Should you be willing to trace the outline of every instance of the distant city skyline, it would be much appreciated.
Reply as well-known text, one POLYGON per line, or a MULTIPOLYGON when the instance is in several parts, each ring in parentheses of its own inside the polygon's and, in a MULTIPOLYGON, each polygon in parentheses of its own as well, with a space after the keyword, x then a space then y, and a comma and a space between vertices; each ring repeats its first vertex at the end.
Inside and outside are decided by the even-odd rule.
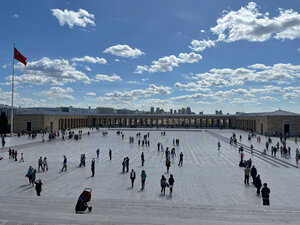
POLYGON ((264 0, 251 2, 222 0, 204 1, 192 0, 184 1, 174 0, 143 2, 137 0, 127 1, 117 0, 113 2, 105 1, 41 1, 35 0, 27 2, 18 0, 0 2, 0 24, 4 31, 0 37, 0 104, 10 105, 13 43, 16 47, 27 59, 27 66, 15 61, 15 107, 50 107, 69 106, 85 108, 110 107, 121 109, 140 110, 155 111, 159 108, 169 112, 189 107, 197 114, 201 112, 215 114, 217 109, 223 113, 248 112, 263 112, 281 109, 293 112, 300 112, 300 86, 300 2, 295 0, 287 1, 264 0))

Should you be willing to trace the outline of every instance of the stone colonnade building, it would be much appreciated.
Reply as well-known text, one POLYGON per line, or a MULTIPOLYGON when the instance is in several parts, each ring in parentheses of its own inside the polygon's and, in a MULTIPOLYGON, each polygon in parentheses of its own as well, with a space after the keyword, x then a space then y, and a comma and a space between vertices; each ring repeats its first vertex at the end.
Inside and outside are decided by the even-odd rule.
POLYGON ((300 114, 293 113, 285 111, 279 110, 274 112, 256 113, 246 113, 235 115, 218 115, 174 114, 83 114, 64 112, 36 111, 32 112, 17 112, 14 116, 14 132, 28 132, 41 129, 51 131, 70 128, 93 127, 128 127, 132 128, 139 127, 191 128, 212 128, 233 129, 237 129, 253 131, 261 135, 273 135, 277 136, 281 134, 288 134, 291 136, 300 136, 300 114))

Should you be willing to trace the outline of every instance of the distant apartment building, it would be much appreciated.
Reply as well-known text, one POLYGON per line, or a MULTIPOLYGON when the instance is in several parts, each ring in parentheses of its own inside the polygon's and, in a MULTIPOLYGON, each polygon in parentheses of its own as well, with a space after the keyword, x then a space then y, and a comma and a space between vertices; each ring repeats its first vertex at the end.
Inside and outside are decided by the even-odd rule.
POLYGON ((97 107, 96 109, 96 113, 99 114, 114 114, 114 108, 106 107, 97 107))
POLYGON ((151 107, 150 112, 152 114, 154 114, 155 110, 154 112, 154 107, 151 107))
POLYGON ((215 115, 223 115, 223 114, 222 110, 215 110, 215 115))

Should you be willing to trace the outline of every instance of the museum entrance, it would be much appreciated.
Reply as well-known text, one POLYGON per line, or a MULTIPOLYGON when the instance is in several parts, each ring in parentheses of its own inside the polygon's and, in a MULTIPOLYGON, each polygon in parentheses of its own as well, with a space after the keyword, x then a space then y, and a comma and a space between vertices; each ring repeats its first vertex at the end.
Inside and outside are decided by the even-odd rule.
POLYGON ((26 122, 26 131, 31 132, 31 122, 26 122))
POLYGON ((290 134, 290 124, 284 124, 284 134, 289 136, 290 134))

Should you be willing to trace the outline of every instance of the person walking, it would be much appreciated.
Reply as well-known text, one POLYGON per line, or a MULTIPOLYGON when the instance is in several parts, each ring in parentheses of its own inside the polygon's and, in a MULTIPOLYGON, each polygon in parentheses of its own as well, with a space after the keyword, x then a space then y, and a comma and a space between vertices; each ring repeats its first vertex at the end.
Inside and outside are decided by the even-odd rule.
POLYGON ((109 157, 111 161, 112 159, 112 151, 113 150, 109 149, 109 157))
POLYGON ((260 180, 260 175, 257 175, 256 179, 255 177, 255 186, 257 189, 257 195, 261 194, 260 193, 260 190, 262 186, 261 179, 260 180))
POLYGON ((62 171, 67 171, 67 159, 65 155, 64 154, 63 166, 61 170, 62 171))
POLYGON ((264 183, 263 186, 262 190, 261 190, 263 202, 263 205, 270 205, 269 199, 270 195, 270 190, 267 186, 267 183, 264 183))
POLYGON ((170 174, 170 178, 168 180, 170 191, 170 195, 172 195, 173 190, 173 186, 175 181, 173 177, 173 174, 170 174))
POLYGON ((31 167, 30 165, 27 173, 25 176, 26 178, 27 176, 29 180, 29 184, 31 184, 33 169, 32 165, 31 167))
POLYGON ((99 147, 96 151, 97 159, 99 159, 99 156, 100 152, 99 147))
POLYGON ((126 160, 126 156, 123 160, 122 165, 122 172, 125 173, 126 160))
POLYGON ((218 149, 219 151, 221 146, 220 141, 218 141, 217 145, 218 147, 218 149))
POLYGON ((249 179, 250 169, 247 165, 246 168, 244 170, 245 174, 244 183, 249 185, 249 179))
POLYGON ((166 162, 167 173, 169 173, 169 169, 171 165, 171 163, 169 159, 167 159, 166 162))
POLYGON ((91 165, 92 177, 94 177, 95 171, 95 160, 96 159, 92 158, 91 165))
POLYGON ((300 149, 296 148, 296 156, 295 157, 297 166, 298 166, 299 156, 299 150, 300 149))
POLYGON ((43 171, 46 171, 44 170, 48 171, 47 157, 44 157, 43 164, 43 171))
POLYGON ((181 152, 179 156, 180 157, 179 161, 178 166, 182 166, 183 164, 183 153, 181 152))
POLYGON ((144 166, 144 160, 145 162, 144 157, 144 152, 142 152, 141 157, 142 166, 144 166))
POLYGON ((132 168, 131 174, 130 172, 130 176, 132 188, 134 187, 134 183, 136 176, 136 174, 134 170, 132 168))
POLYGON ((38 180, 34 182, 36 186, 35 188, 36 190, 37 196, 40 196, 40 194, 42 190, 42 184, 41 180, 38 180))
POLYGON ((21 157, 19 162, 24 162, 23 152, 22 154, 21 152, 21 157))
POLYGON ((165 194, 165 189, 167 185, 166 179, 163 174, 160 181, 161 187, 161 193, 165 194))
POLYGON ((145 183, 147 175, 146 176, 145 170, 142 170, 141 175, 141 186, 142 184, 141 190, 144 190, 145 186, 145 183))
POLYGON ((43 169, 43 160, 41 156, 38 161, 38 172, 40 172, 40 167, 42 171, 43 169))

